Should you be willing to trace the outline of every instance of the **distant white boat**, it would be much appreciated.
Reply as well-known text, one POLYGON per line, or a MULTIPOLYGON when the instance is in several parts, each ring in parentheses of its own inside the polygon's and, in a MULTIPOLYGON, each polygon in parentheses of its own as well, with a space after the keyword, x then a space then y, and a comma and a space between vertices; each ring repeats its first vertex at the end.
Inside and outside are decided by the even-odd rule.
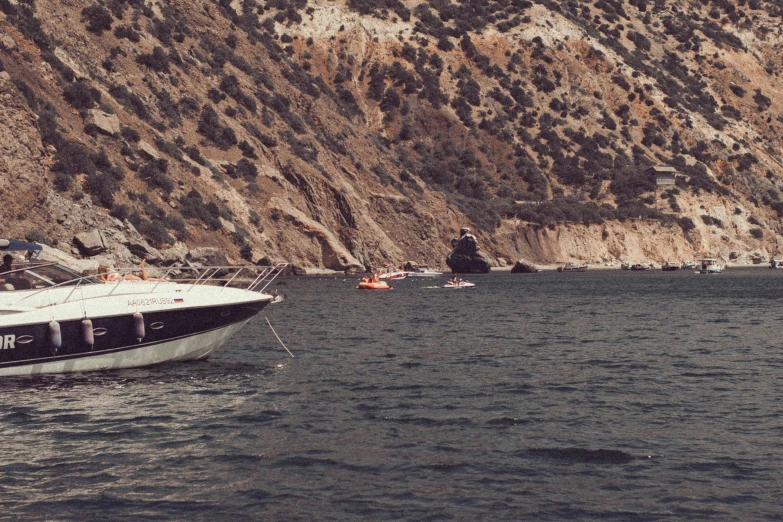
POLYGON ((681 268, 684 269, 695 269, 697 265, 695 261, 683 261, 681 264, 681 268))
POLYGON ((699 260, 699 267, 697 272, 701 274, 706 274, 719 273, 723 271, 724 267, 719 264, 717 259, 713 258, 703 258, 699 260))
POLYGON ((407 274, 408 277, 437 277, 443 275, 443 273, 424 265, 414 267, 412 271, 408 271, 407 274))
POLYGON ((475 284, 467 281, 456 278, 448 281, 442 288, 464 288, 475 287, 475 284))
POLYGON ((679 263, 675 262, 667 261, 661 267, 662 271, 675 271, 680 269, 681 267, 679 263))
POLYGON ((401 269, 397 269, 391 266, 385 266, 382 271, 378 274, 379 280, 390 280, 403 279, 408 277, 408 272, 401 269))
POLYGON ((574 263, 566 263, 566 264, 557 268, 557 272, 571 271, 584 272, 589 267, 586 264, 582 265, 578 265, 574 263))

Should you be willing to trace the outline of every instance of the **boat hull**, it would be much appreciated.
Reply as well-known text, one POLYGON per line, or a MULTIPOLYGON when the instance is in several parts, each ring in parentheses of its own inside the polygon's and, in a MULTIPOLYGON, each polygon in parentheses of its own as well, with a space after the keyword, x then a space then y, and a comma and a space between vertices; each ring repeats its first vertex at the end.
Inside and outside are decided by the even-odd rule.
POLYGON ((406 272, 392 272, 394 273, 389 273, 378 275, 379 279, 384 280, 392 280, 403 279, 408 277, 408 273, 406 272))
POLYGON ((81 319, 57 323, 61 341, 59 347, 53 342, 51 324, 32 324, 0 328, 0 337, 3 341, 0 351, 0 376, 6 376, 91 371, 148 366, 168 361, 180 361, 204 359, 221 346, 265 306, 269 301, 260 301, 250 303, 169 311, 152 311, 139 315, 144 324, 143 333, 139 329, 133 314, 91 318, 92 345, 88 345, 81 319))

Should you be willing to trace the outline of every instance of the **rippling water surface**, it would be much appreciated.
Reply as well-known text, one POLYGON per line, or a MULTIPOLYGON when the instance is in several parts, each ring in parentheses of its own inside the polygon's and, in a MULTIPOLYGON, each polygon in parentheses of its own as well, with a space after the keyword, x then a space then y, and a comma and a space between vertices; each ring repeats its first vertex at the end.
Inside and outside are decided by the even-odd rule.
POLYGON ((354 278, 282 279, 278 287, 289 299, 264 312, 296 358, 289 358, 260 315, 208 362, 169 364, 153 368, 105 373, 0 380, 0 506, 3 518, 67 520, 363 520, 386 519, 425 520, 696 520, 700 519, 769 520, 783 518, 783 438, 782 271, 732 268, 720 275, 592 270, 584 273, 474 276, 475 289, 451 290, 434 287, 446 279, 397 281, 390 292, 357 291, 354 278))

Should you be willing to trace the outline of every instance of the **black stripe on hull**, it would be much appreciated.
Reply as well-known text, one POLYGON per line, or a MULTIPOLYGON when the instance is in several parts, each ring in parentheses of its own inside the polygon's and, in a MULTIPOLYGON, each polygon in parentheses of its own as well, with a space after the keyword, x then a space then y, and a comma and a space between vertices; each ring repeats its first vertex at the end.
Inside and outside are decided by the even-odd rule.
POLYGON ((88 345, 85 340, 81 320, 60 322, 62 345, 56 350, 51 341, 48 323, 0 328, 0 368, 10 367, 90 357, 99 354, 114 353, 186 338, 222 328, 245 321, 258 314, 269 302, 269 301, 212 307, 168 310, 144 313, 145 336, 140 342, 136 336, 133 314, 99 318, 91 318, 93 331, 102 335, 94 335, 94 346, 88 345), (9 341, 12 336, 14 348, 9 348, 9 341))

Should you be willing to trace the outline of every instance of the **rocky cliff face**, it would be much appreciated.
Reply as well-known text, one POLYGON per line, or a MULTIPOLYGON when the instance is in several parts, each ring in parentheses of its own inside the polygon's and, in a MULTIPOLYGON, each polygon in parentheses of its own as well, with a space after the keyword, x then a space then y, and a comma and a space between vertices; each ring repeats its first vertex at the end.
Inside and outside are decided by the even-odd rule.
POLYGON ((409 260, 442 266, 460 226, 470 226, 494 264, 510 263, 519 258, 542 264, 579 260, 594 263, 665 261, 705 255, 746 263, 779 254, 781 237, 781 105, 779 9, 773 1, 711 2, 688 5, 667 2, 482 0, 478 2, 276 0, 188 1, 99 0, 95 2, 0 0, 0 213, 5 235, 42 241, 85 257, 104 256, 123 264, 143 257, 160 260, 199 246, 217 247, 233 261, 287 260, 306 267, 346 270, 409 260), (675 187, 656 188, 650 165, 672 165, 679 173, 675 187))
POLYGON ((22 236, 29 231, 25 227, 25 222, 38 222, 49 218, 45 206, 48 191, 47 180, 48 169, 47 160, 36 125, 36 118, 12 82, 8 72, 0 72, 0 120, 3 124, 0 128, 0 206, 0 220, 3 224, 4 233, 12 237, 22 236))

